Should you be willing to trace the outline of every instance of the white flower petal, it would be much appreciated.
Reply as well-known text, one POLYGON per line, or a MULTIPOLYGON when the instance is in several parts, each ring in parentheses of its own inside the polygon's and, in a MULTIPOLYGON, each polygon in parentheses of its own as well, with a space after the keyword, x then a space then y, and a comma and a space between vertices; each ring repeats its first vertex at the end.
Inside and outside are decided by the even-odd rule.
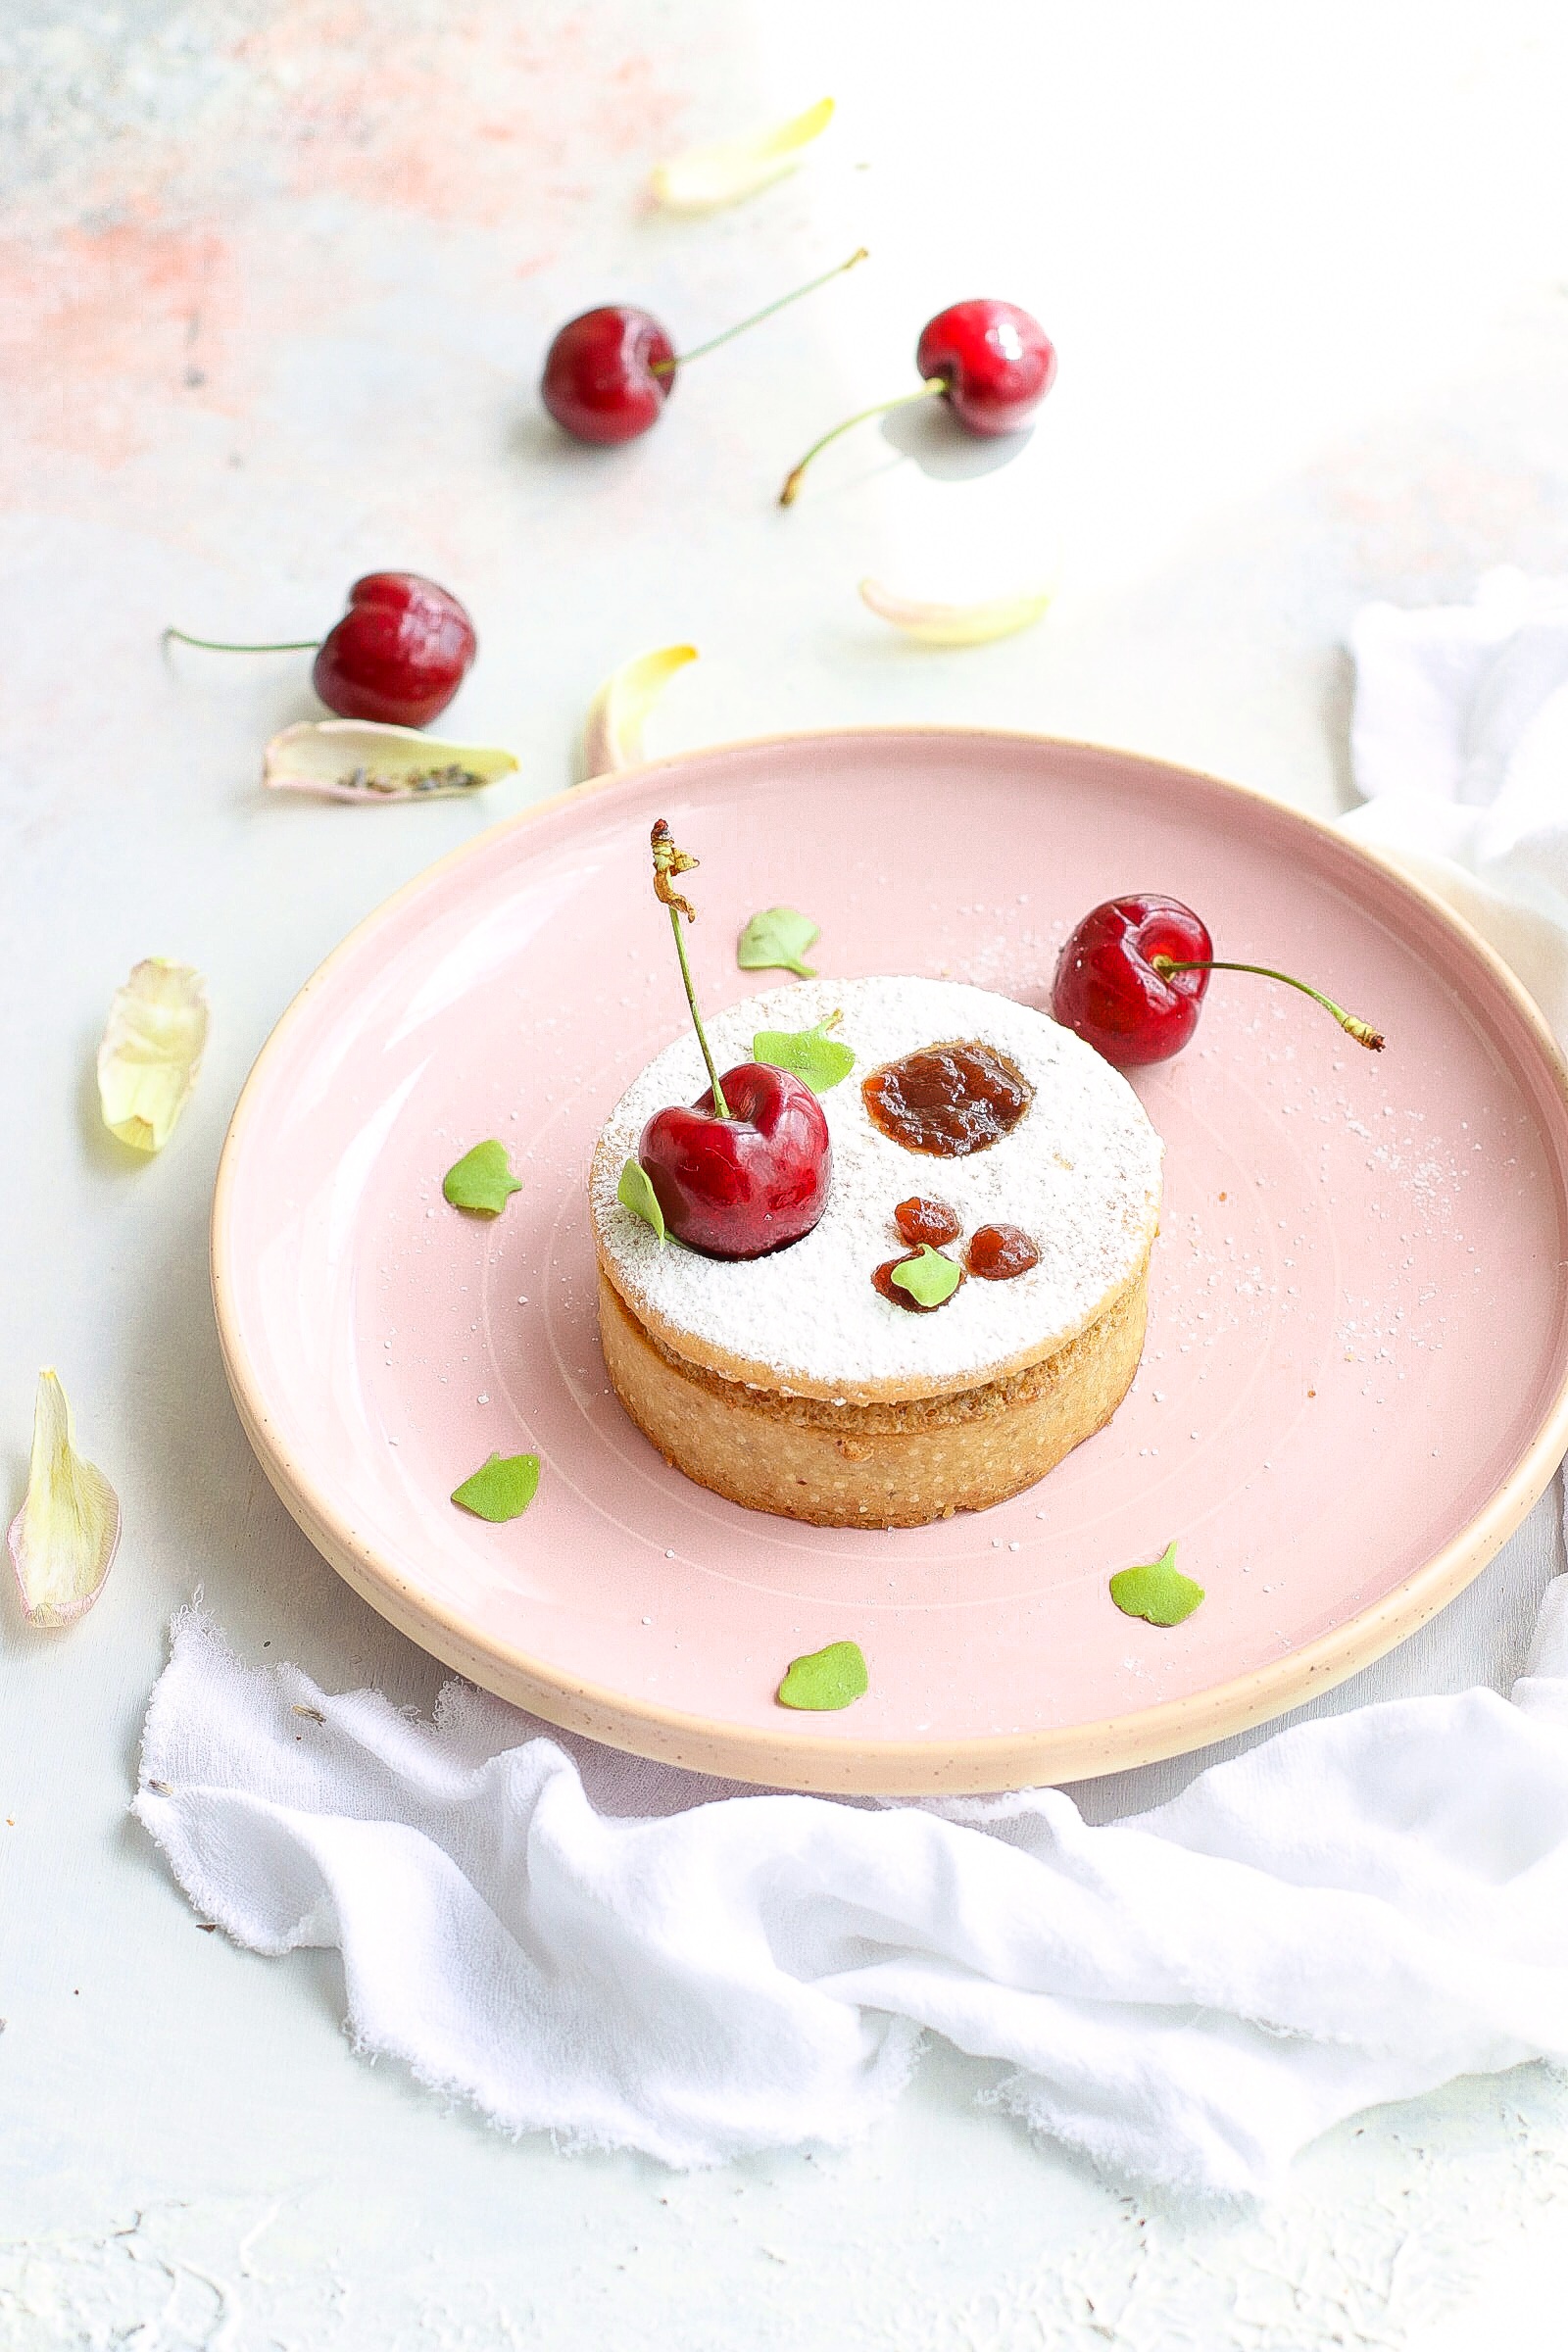
POLYGON ((194 1087, 208 1036, 209 1014, 204 980, 191 966, 155 956, 138 963, 114 999, 97 1059, 97 1074, 104 1124, 122 1141, 141 1152, 155 1152, 166 1145, 194 1087))
POLYGON ((102 1472, 75 1453, 70 1402, 55 1372, 45 1369, 38 1379, 27 1495, 9 1532, 9 1546, 27 1622, 38 1627, 61 1627, 84 1613, 99 1595, 113 1561, 122 1529, 119 1497, 102 1472))
POLYGON ((705 212, 744 199, 783 176, 798 165, 807 147, 828 126, 835 110, 835 101, 826 97, 798 116, 763 132, 688 151, 656 169, 652 176, 653 195, 663 208, 680 212, 705 212))
POLYGON ((859 582, 859 596, 870 611, 921 643, 951 647, 978 644, 1012 634, 1033 625, 1043 616, 1053 599, 1052 590, 963 605, 920 602, 896 595, 874 580, 866 579, 859 582))
POLYGON ((612 674, 593 699, 585 725, 582 750, 583 780, 614 772, 638 763, 644 758, 642 731, 644 722, 671 674, 699 658, 696 647, 674 645, 633 658, 612 674))
POLYGON ((517 759, 500 748, 471 746, 436 739, 416 729, 353 720, 335 719, 295 724, 273 737, 265 750, 263 780, 268 787, 343 801, 368 803, 464 797, 517 769, 517 759))

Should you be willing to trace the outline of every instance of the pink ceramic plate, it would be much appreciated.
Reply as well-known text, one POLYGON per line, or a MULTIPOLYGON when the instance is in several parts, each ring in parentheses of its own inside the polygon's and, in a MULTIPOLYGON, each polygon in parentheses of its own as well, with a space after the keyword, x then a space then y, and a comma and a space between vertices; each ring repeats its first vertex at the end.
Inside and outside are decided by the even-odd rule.
POLYGON ((1568 1440, 1568 1115, 1562 1067, 1537 1015, 1499 964, 1451 915, 1331 830, 1243 790, 1130 756, 1045 740, 951 731, 874 731, 763 742, 691 756, 552 801, 437 865, 363 925, 307 986, 265 1049, 237 1108, 214 1202, 214 1282, 227 1369, 250 1437, 285 1502, 332 1564, 400 1629, 465 1674, 555 1722, 645 1754, 759 1782, 828 1790, 983 1790, 1095 1774, 1191 1747, 1289 1707, 1392 1646, 1473 1577, 1543 1490, 1568 1440), (598 1125, 628 1079, 685 1019, 665 920, 650 898, 647 831, 660 814, 704 861, 692 948, 700 990, 714 1008, 764 983, 736 969, 734 938, 751 911, 783 901, 818 920, 823 972, 950 974, 1044 1004, 1062 933, 1093 902, 1131 886, 1167 890, 1199 906, 1223 953, 1304 973, 1387 1029, 1387 1054, 1363 1054, 1303 999, 1252 979, 1216 977, 1195 1047, 1135 1081, 1168 1152, 1144 1369, 1112 1424, 1014 1503, 914 1532, 821 1531, 730 1506, 664 1465, 610 1395, 598 1348, 584 1178, 598 1125), (1207 1601, 1173 1631, 1126 1619, 1108 1601, 1107 1576, 1175 1539, 1207 1601), (867 1654, 870 1693, 842 1714, 790 1714, 773 1697, 789 1659, 848 1636, 867 1654), (489 1452, 542 1454, 540 1494, 524 1518, 492 1528, 447 1497, 489 1452), (447 1207, 441 1176, 473 1142, 504 1138, 524 1187, 494 1223, 447 1207))

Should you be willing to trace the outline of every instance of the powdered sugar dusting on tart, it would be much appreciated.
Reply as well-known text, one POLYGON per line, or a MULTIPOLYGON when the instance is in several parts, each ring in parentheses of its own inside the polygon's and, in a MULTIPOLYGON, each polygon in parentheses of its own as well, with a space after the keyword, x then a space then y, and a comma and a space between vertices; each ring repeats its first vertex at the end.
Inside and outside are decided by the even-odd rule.
POLYGON ((760 993, 708 1022, 719 1070, 751 1058, 752 1036, 760 1029, 802 1030, 841 1009, 834 1035, 856 1052, 856 1068, 820 1098, 832 1140, 831 1200, 818 1226, 801 1242, 760 1260, 718 1262, 658 1237, 616 1200, 617 1181, 649 1116, 666 1103, 696 1102, 708 1084, 699 1049, 689 1033, 655 1057, 619 1101, 603 1130, 590 1180, 594 1230, 611 1278, 635 1312, 673 1345, 721 1369, 801 1394, 858 1401, 877 1395, 933 1393, 969 1386, 1048 1353, 1083 1327, 1133 1277, 1157 1228, 1162 1147, 1129 1085, 1108 1063, 1040 1011, 972 986, 913 977, 802 982, 760 993), (1008 1136, 967 1158, 943 1158, 909 1152, 875 1128, 863 1104, 860 1082, 876 1067, 927 1045, 976 1038, 1008 1054, 1035 1090, 1031 1107, 1008 1136), (872 1288, 874 1267, 905 1249, 892 1218, 896 1203, 913 1194, 936 1196, 956 1208, 963 1230, 948 1252, 961 1262, 965 1240, 982 1223, 1022 1225, 1040 1249, 1040 1264, 1014 1281, 966 1280, 951 1302, 926 1315, 893 1306, 872 1288))

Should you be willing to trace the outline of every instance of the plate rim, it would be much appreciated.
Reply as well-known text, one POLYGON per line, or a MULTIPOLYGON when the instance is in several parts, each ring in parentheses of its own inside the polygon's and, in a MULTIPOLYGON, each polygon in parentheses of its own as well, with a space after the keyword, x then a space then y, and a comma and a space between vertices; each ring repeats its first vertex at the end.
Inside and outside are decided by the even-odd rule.
POLYGON ((652 776, 754 752, 887 739, 1019 745, 1033 752, 1082 753, 1187 779, 1329 841, 1413 901, 1484 967, 1524 1027, 1568 1117, 1568 1062, 1539 1006, 1505 960, 1455 908, 1383 851, 1267 791, 1145 752, 1019 728, 876 722, 771 732, 664 755, 549 795, 489 826, 426 865, 357 921, 302 984, 264 1039, 234 1105, 217 1166, 209 1228, 211 1289, 223 1368, 244 1432, 273 1489, 312 1544, 355 1592, 405 1636, 448 1667, 553 1726, 642 1757, 760 1787, 838 1794, 915 1795, 984 1793, 1087 1779, 1180 1755, 1285 1714, 1377 1660, 1456 1596, 1499 1549, 1543 1494, 1568 1448, 1568 1348, 1558 1383, 1519 1459, 1474 1515, 1398 1587, 1350 1620, 1245 1675, 1157 1705, 1085 1724, 943 1741, 814 1737, 797 1722, 775 1733, 664 1707, 566 1675, 508 1643, 475 1640, 466 1619, 415 1592, 355 1535, 270 1429, 259 1383, 239 1334, 227 1278, 231 1204, 248 1121, 265 1069, 315 997, 363 939, 451 868, 561 809, 642 789, 652 776))

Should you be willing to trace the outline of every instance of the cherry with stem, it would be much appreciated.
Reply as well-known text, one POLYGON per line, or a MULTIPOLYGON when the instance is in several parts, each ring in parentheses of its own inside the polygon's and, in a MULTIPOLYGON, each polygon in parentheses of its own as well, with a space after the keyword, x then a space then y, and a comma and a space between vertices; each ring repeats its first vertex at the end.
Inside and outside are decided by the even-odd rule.
POLYGON ((825 1116, 814 1093, 793 1074, 771 1065, 746 1061, 719 1075, 702 1021, 683 939, 682 919, 695 920, 695 910, 674 885, 699 862, 677 847, 662 818, 651 828, 655 895, 670 915, 687 1002, 710 1085, 698 1102, 667 1104, 649 1117, 640 1136, 636 1157, 658 1200, 667 1233, 703 1254, 721 1259, 754 1259, 798 1242, 814 1228, 827 1205, 831 1182, 831 1144, 825 1116))
POLYGON ((677 354, 668 332, 653 315, 631 304, 603 305, 570 320, 557 333, 548 351, 540 388, 543 405, 564 430, 582 442, 614 446, 641 436, 659 419, 680 368, 710 353, 869 258, 862 246, 845 261, 683 354, 677 354))
POLYGON ((966 431, 984 438, 1015 433, 1029 421, 1054 383, 1056 352, 1037 319, 1014 304, 984 298, 956 303, 928 320, 919 337, 914 361, 922 381, 918 389, 865 408, 822 435, 786 478, 778 502, 787 508, 797 499, 806 471, 821 451, 854 426, 900 408, 941 397, 966 431))
POLYGON ((1063 945, 1053 981, 1052 1005, 1055 1018, 1119 1068, 1162 1061, 1179 1052, 1195 1034, 1211 971, 1231 970, 1267 978, 1297 990, 1320 1005, 1355 1043, 1372 1052, 1384 1050, 1382 1034, 1310 984, 1271 966, 1216 958, 1207 926, 1190 906, 1164 894, 1142 892, 1102 902, 1081 919, 1063 945))
POLYGON ((425 725, 452 702, 476 655, 478 639, 466 611, 447 590, 418 574, 385 571, 362 576, 350 589, 345 612, 321 640, 241 643, 212 640, 169 626, 162 640, 228 653, 316 652, 312 682, 322 703, 340 717, 417 728, 425 725))

